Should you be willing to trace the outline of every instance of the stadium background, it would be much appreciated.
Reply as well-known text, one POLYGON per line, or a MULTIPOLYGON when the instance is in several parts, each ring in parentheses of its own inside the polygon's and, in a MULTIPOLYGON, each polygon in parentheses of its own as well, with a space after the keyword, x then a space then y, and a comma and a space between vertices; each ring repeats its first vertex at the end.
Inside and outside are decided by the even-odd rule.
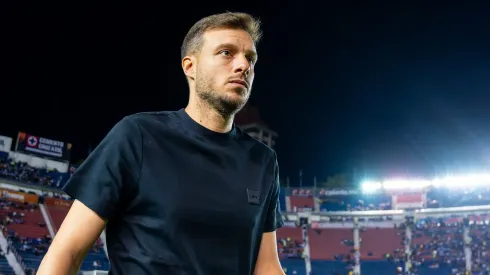
MULTIPOLYGON (((489 240, 487 207, 490 203, 490 177, 483 175, 464 175, 432 179, 404 179, 369 182, 356 182, 346 176, 332 176, 324 182, 303 179, 300 171, 297 180, 283 179, 280 197, 280 204, 286 224, 277 233, 278 251, 286 274, 365 274, 374 275, 403 274, 410 270, 410 274, 465 274, 470 267, 474 274, 488 274, 489 250, 487 244, 489 240), (345 188, 325 188, 326 184, 345 188)), ((78 167, 69 161, 72 144, 29 133, 19 132, 17 137, 0 136, 0 187, 1 195, 0 274, 34 274, 54 235, 60 226, 72 202, 60 189, 78 167)), ((278 135, 260 120, 256 109, 246 108, 237 118, 237 123, 251 135, 273 148, 278 135)), ((91 249, 82 266, 82 274, 105 274, 109 267, 106 251, 104 247, 105 232, 91 249)))

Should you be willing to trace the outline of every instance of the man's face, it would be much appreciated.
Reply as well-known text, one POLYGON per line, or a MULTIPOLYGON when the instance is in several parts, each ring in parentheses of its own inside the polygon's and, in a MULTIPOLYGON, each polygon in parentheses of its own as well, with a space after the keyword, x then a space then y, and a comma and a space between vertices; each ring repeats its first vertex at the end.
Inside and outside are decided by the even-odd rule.
POLYGON ((239 111, 247 102, 251 92, 252 85, 254 78, 254 67, 257 60, 257 55, 255 45, 249 34, 245 30, 223 29, 205 31, 203 38, 203 45, 201 51, 197 55, 196 73, 195 82, 197 95, 220 113, 224 115, 230 115, 239 111))

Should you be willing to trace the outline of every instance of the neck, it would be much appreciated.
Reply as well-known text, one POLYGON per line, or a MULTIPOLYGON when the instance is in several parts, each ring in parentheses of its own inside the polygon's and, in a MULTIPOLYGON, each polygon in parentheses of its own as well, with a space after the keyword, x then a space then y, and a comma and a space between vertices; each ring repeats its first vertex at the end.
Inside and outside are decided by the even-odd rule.
POLYGON ((234 119, 234 115, 228 116, 224 116, 206 104, 196 104, 190 101, 185 109, 186 113, 195 121, 204 127, 212 131, 221 133, 225 133, 231 131, 234 119))

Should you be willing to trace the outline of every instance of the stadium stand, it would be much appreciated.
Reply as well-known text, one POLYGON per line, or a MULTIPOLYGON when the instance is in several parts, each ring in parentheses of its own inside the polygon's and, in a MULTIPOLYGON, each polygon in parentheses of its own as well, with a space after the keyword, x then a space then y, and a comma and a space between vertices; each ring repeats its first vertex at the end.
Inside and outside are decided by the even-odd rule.
MULTIPOLYGON (((81 270, 108 270, 110 265, 103 249, 103 244, 100 238, 98 240, 91 250, 88 253, 85 260, 82 264, 81 270)), ((64 219, 68 212, 70 204, 62 206, 56 205, 48 205, 47 209, 53 221, 54 226, 56 231, 59 229, 64 219)))
MULTIPOLYGON (((53 228, 57 232, 72 203, 63 198, 58 188, 62 187, 70 177, 70 173, 61 173, 57 171, 48 169, 37 169, 28 165, 27 163, 17 162, 5 152, 0 152, 0 177, 7 179, 6 183, 17 186, 16 190, 7 190, 2 188, 2 197, 0 201, 0 213, 4 227, 4 235, 10 244, 9 249, 13 250, 17 258, 21 263, 27 274, 34 274, 50 244, 52 239, 46 223, 52 223, 53 228), (45 204, 49 219, 43 217, 38 204, 38 200, 45 204), (32 203, 26 201, 26 197, 32 199, 32 203), (36 187, 39 193, 32 192, 36 187), (31 192, 24 192, 31 187, 31 192)), ((103 248, 103 244, 99 239, 87 256, 80 270, 109 270, 109 263, 103 248)), ((10 268, 0 274, 14 274, 8 263, 1 268, 10 268)))
POLYGON ((36 204, 30 204, 26 205, 13 202, 6 202, 7 206, 7 209, 0 212, 5 218, 7 222, 7 238, 12 241, 13 245, 18 253, 22 257, 23 261, 27 268, 32 269, 36 269, 39 265, 48 247, 51 242, 51 238, 47 229, 43 218, 36 204))
MULTIPOLYGON (((349 274, 354 268, 359 257, 361 274, 377 275, 402 274, 407 257, 405 244, 408 238, 405 223, 401 222, 390 215, 379 215, 360 221, 359 236, 359 255, 355 248, 353 219, 349 216, 327 216, 336 211, 359 212, 398 209, 402 204, 415 205, 421 200, 426 208, 455 207, 490 204, 490 192, 488 188, 478 187, 467 190, 456 191, 446 188, 428 187, 423 193, 419 192, 396 196, 390 193, 382 192, 366 194, 358 190, 330 190, 322 188, 282 188, 280 194, 280 206, 286 220, 285 226, 277 231, 278 250, 286 274, 306 275, 305 258, 310 259, 313 274, 349 274), (324 213, 328 219, 315 221, 310 220, 306 239, 298 221, 289 217, 295 215, 299 217, 302 213, 324 213), (309 245, 306 250, 305 239, 309 245)), ((12 252, 27 274, 33 274, 37 268, 51 241, 48 223, 57 232, 72 202, 58 191, 69 178, 72 171, 62 173, 52 169, 36 168, 22 162, 17 161, 6 152, 0 152, 0 209, 2 232, 9 244, 8 251, 2 251, 0 255, 0 274, 15 274, 13 268, 2 254, 12 252), (40 204, 46 207, 47 217, 40 210, 40 204)), ((456 214, 443 217, 430 217, 417 219, 413 227, 410 243, 410 258, 413 274, 464 274, 466 263, 465 248, 471 248, 473 274, 490 274, 489 216, 481 213, 470 216, 468 225, 464 220, 463 216, 456 214), (465 229, 469 228, 469 243, 465 238, 465 229)), ((82 270, 109 270, 109 263, 103 248, 103 242, 99 239, 83 263, 82 270)))
MULTIPOLYGON (((448 221, 442 227, 439 220, 427 220, 417 224, 413 246, 413 258, 414 264, 417 268, 417 274, 457 274, 456 270, 464 269, 465 265, 463 250, 464 243, 462 239, 462 223, 448 221)), ((404 252, 402 248, 403 230, 399 229, 368 229, 362 238, 361 251, 362 255, 361 274, 393 274, 397 267, 403 266, 404 252), (385 238, 391 234, 390 240, 385 238)), ((322 242, 319 238, 315 239, 317 232, 310 231, 309 235, 312 246, 311 255, 314 274, 335 274, 335 272, 347 273, 352 267, 352 259, 349 255, 352 251, 351 234, 346 234, 348 230, 341 229, 345 232, 338 230, 331 231, 327 230, 321 233, 333 233, 333 237, 325 238, 322 242), (330 244, 323 247, 316 245, 321 243, 330 244), (333 255, 334 261, 327 261, 333 255), (323 254, 318 252, 323 250, 323 254)), ((490 250, 487 245, 489 238, 488 225, 473 225, 471 233, 473 241, 472 250, 476 258, 474 271, 488 270, 488 257, 490 250)), ((292 274, 306 274, 304 261, 295 256, 282 261, 287 270, 297 272, 292 274)), ((287 228, 278 234, 283 238, 284 234, 298 236, 300 228, 287 228)), ((488 274, 488 273, 475 273, 473 274, 488 274)))
POLYGON ((5 275, 11 275, 15 274, 13 270, 6 259, 4 255, 0 255, 0 274, 5 275))

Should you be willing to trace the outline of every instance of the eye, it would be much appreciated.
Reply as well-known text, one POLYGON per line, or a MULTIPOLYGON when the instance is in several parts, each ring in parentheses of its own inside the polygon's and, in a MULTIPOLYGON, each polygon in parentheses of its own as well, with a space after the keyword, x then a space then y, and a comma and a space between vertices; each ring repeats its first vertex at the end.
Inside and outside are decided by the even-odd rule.
POLYGON ((227 50, 222 50, 221 52, 220 50, 220 55, 227 56, 231 56, 231 51, 227 50))
POLYGON ((250 56, 248 56, 247 59, 251 64, 255 64, 255 62, 256 62, 254 57, 250 56))

